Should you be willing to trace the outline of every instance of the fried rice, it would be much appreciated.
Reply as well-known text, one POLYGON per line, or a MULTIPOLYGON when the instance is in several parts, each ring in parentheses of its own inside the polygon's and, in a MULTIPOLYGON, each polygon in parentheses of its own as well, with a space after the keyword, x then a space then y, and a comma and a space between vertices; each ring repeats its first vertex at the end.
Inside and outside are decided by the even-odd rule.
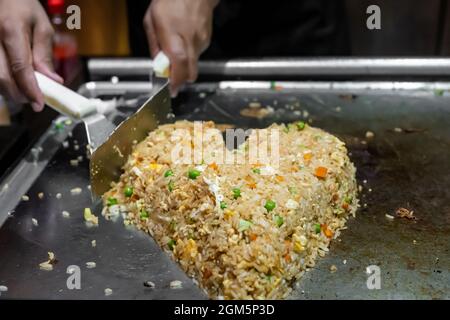
MULTIPOLYGON (((345 144, 334 136, 320 129, 303 124, 273 125, 268 128, 279 130, 279 162, 277 167, 248 161, 237 164, 224 164, 210 161, 207 155, 214 155, 218 150, 244 157, 249 148, 249 139, 235 150, 225 149, 222 135, 213 122, 202 122, 202 135, 208 130, 214 134, 204 135, 202 140, 195 140, 194 122, 180 121, 173 124, 162 125, 150 133, 146 139, 137 144, 126 162, 122 176, 103 197, 106 216, 118 211, 125 211, 125 224, 131 224, 148 233, 179 263, 183 270, 203 288, 212 299, 281 299, 287 297, 294 283, 308 270, 314 266, 318 257, 325 255, 331 240, 336 239, 344 228, 347 218, 355 215, 358 206, 355 168, 348 157, 345 144), (176 144, 193 149, 199 142, 203 148, 202 157, 191 156, 192 163, 178 163, 173 155, 176 144), (189 133, 180 137, 179 128, 189 133)), ((253 130, 252 135, 257 134, 259 130, 253 130)))

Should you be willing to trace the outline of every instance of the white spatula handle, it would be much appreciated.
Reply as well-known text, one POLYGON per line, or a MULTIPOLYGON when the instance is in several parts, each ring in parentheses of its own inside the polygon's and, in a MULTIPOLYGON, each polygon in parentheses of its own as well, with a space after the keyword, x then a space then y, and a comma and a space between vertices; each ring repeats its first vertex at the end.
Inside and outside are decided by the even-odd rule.
POLYGON ((97 112, 97 108, 93 102, 75 92, 40 73, 35 70, 35 75, 39 86, 45 98, 45 103, 57 111, 75 119, 79 119, 89 114, 97 112))

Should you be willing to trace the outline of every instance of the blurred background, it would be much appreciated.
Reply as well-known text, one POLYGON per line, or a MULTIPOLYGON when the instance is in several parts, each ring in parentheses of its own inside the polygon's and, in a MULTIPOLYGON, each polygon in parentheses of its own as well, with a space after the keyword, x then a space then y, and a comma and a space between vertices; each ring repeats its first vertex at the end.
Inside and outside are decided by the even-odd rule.
MULTIPOLYGON (((349 54, 356 56, 391 56, 395 55, 412 56, 449 55, 450 51, 450 8, 448 0, 398 0, 394 1, 384 0, 380 1, 370 0, 322 1, 318 0, 316 6, 325 8, 332 3, 338 3, 331 7, 342 10, 333 22, 340 24, 347 34, 350 46, 349 54), (381 9, 382 30, 376 31, 366 29, 367 6, 377 4, 381 9)), ((103 0, 90 1, 86 0, 74 0, 65 2, 79 5, 82 12, 82 28, 71 32, 76 38, 78 45, 78 53, 82 56, 126 56, 132 54, 129 43, 129 38, 134 38, 133 34, 142 32, 142 20, 134 11, 139 11, 142 18, 149 1, 103 0), (128 10, 133 15, 129 18, 134 21, 128 21, 128 10), (134 30, 130 37, 129 29, 134 30)), ((258 18, 263 1, 245 1, 252 12, 246 13, 235 12, 235 15, 241 15, 241 28, 253 25, 253 35, 258 36, 258 29, 262 33, 265 27, 273 28, 272 22, 258 18)), ((224 33, 236 37, 229 29, 225 29, 223 20, 227 10, 236 10, 232 6, 236 1, 222 0, 215 12, 214 36, 220 36, 224 33)), ((271 11, 270 15, 274 15, 273 9, 284 1, 271 2, 267 3, 271 11)), ((301 14, 294 12, 297 21, 302 19, 301 14)), ((277 16, 272 19, 278 20, 277 16)))
MULTIPOLYGON (((450 9, 449 0, 395 0, 375 0, 257 1, 222 0, 215 11, 212 44, 200 59, 211 60, 223 60, 237 58, 348 56, 366 56, 370 57, 391 56, 446 56, 450 54, 450 9), (374 4, 381 8, 381 30, 368 30, 366 26, 367 7, 374 4)), ((56 31, 54 53, 56 71, 63 76, 67 85, 75 89, 90 79, 86 67, 86 60, 93 57, 148 57, 148 47, 142 25, 142 18, 150 2, 139 0, 41 0, 56 31), (81 7, 81 30, 69 30, 65 27, 66 7, 73 4, 81 7)), ((42 134, 57 114, 48 108, 42 113, 33 113, 30 108, 16 105, 0 97, 0 175, 42 134)))

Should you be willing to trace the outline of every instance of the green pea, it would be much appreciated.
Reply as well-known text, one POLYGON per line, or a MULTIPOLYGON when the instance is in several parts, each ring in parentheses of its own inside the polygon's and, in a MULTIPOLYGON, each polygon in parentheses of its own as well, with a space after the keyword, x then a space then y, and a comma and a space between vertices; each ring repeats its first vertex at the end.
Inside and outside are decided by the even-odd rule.
POLYGON ((275 209, 276 205, 276 203, 272 200, 267 200, 265 206, 264 204, 265 209, 269 212, 275 209))
POLYGON ((171 251, 173 251, 175 247, 176 243, 176 241, 172 239, 170 239, 167 243, 168 246, 171 251))
POLYGON ((319 225, 318 223, 314 225, 315 233, 317 234, 321 232, 321 228, 320 223, 319 225))
POLYGON ((141 220, 149 218, 149 213, 144 209, 143 208, 140 212, 140 216, 141 220))
POLYGON ((174 175, 173 171, 169 169, 170 170, 168 170, 164 173, 164 177, 174 176, 172 175, 174 175))
POLYGON ((118 200, 117 199, 113 197, 109 197, 107 201, 107 206, 117 205, 118 204, 118 200))
POLYGON ((134 191, 132 187, 128 186, 124 189, 124 195, 127 197, 131 197, 133 195, 133 191, 134 191))
POLYGON ((301 131, 302 130, 304 129, 306 125, 305 126, 305 122, 301 121, 297 122, 296 125, 297 129, 301 131))
POLYGON ((233 198, 236 199, 240 197, 241 197, 241 192, 240 188, 233 188, 232 190, 233 194, 233 198))
POLYGON ((188 177, 193 180, 195 180, 199 175, 200 177, 201 172, 195 169, 190 169, 188 172, 188 177))
POLYGON ((275 222, 278 227, 280 227, 284 224, 284 220, 283 217, 279 216, 280 215, 275 215, 274 220, 275 218, 275 222))

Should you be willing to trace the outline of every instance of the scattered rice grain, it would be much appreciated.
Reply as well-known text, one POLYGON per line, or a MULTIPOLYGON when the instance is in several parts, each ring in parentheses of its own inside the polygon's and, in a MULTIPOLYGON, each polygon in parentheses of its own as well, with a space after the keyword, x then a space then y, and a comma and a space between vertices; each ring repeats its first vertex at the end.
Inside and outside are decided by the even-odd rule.
POLYGON ((153 288, 155 288, 155 284, 151 281, 146 281, 142 284, 146 287, 153 288))
POLYGON ((77 187, 70 190, 71 195, 77 195, 81 194, 82 190, 81 188, 77 187))
POLYGON ((70 217, 70 213, 67 211, 62 211, 62 216, 65 218, 69 218, 70 217))
POLYGON ((365 135, 365 136, 367 139, 371 139, 374 138, 375 135, 374 134, 372 131, 367 131, 365 135))
POLYGON ((178 280, 173 280, 175 281, 170 282, 170 288, 173 289, 178 289, 182 288, 182 282, 178 280))
POLYGON ((390 220, 393 220, 394 218, 394 216, 387 214, 385 214, 385 217, 390 220))

